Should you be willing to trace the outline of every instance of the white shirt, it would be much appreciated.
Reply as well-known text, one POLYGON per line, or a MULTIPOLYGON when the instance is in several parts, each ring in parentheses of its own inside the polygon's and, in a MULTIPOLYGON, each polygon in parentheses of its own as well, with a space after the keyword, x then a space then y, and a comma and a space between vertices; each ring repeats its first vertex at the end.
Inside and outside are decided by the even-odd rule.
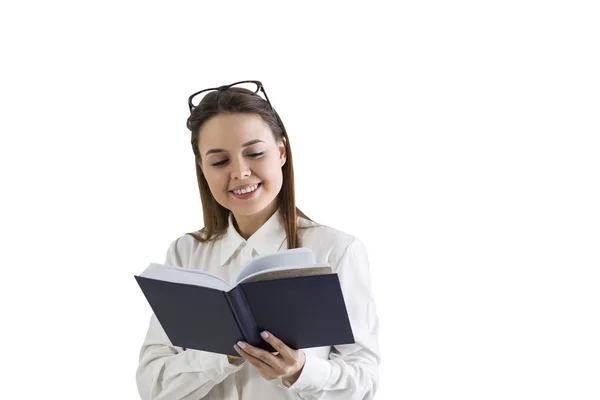
MULTIPOLYGON (((378 366, 380 362, 378 343, 378 319, 371 289, 368 258, 364 244, 353 236, 298 216, 300 246, 312 249, 318 263, 329 263, 338 274, 356 344, 350 344, 303 349, 306 355, 305 364, 298 380, 287 389, 279 379, 266 381, 247 360, 241 365, 230 365, 226 355, 194 350, 173 346, 153 313, 145 340, 141 348, 136 378, 139 392, 143 400, 199 400, 314 399, 331 400, 373 399, 378 386, 378 366)), ((165 264, 199 269, 227 280, 232 284, 243 266, 253 257, 287 249, 286 235, 282 217, 278 211, 246 241, 233 227, 231 212, 229 216, 229 226, 225 235, 216 241, 201 243, 190 235, 184 235, 172 242, 168 249, 165 264)))

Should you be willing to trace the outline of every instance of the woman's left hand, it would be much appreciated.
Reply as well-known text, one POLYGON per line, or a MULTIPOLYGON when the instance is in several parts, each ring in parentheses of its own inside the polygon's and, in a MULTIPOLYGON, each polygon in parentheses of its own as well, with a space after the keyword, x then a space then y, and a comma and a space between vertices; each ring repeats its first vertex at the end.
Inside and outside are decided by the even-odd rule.
POLYGON ((240 355, 257 369, 261 376, 267 380, 282 379, 285 386, 290 386, 297 380, 301 373, 305 363, 306 358, 305 353, 301 350, 295 350, 290 348, 280 340, 268 332, 264 331, 261 335, 265 341, 269 343, 279 353, 275 355, 265 350, 257 348, 245 342, 239 342, 234 347, 240 355))

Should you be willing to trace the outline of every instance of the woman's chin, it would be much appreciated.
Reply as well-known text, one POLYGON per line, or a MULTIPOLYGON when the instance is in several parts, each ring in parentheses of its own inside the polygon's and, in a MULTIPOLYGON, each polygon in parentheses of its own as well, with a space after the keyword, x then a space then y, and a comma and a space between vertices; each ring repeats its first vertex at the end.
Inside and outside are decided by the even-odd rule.
POLYGON ((264 212, 273 205, 273 201, 265 201, 264 197, 251 202, 241 202, 235 199, 228 202, 228 207, 225 207, 230 210, 235 214, 248 216, 258 214, 264 212))

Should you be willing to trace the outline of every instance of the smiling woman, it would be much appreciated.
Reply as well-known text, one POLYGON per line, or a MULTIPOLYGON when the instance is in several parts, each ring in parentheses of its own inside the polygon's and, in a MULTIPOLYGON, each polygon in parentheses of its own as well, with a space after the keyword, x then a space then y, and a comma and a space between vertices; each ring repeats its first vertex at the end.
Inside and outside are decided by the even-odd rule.
POLYGON ((248 239, 251 233, 259 228, 276 209, 280 209, 287 236, 287 248, 298 248, 298 217, 310 220, 295 204, 294 176, 291 147, 285 126, 271 105, 261 83, 257 81, 248 81, 194 93, 187 102, 191 112, 186 125, 191 132, 191 142, 196 161, 196 172, 204 216, 204 227, 199 233, 189 232, 200 242, 211 241, 224 232, 229 223, 229 214, 233 215, 232 222, 244 239, 248 239), (259 183, 258 194, 251 196, 237 195, 228 191, 259 183), (263 92, 265 99, 258 95, 259 91, 263 92), (265 208, 260 214, 255 210, 265 208))
POLYGON ((282 168, 286 161, 285 138, 275 140, 273 133, 267 124, 259 116, 251 114, 223 114, 213 117, 205 122, 199 131, 198 147, 200 156, 198 163, 210 189, 212 195, 218 204, 232 212, 241 234, 247 239, 250 232, 263 223, 273 214, 278 207, 277 197, 281 190, 283 179, 282 168))
MULTIPOLYGON (((260 82, 248 81, 241 86, 235 84, 198 92, 205 94, 201 101, 193 101, 198 93, 191 96, 188 102, 191 114, 188 119, 204 221, 203 229, 180 236, 169 245, 165 264, 197 269, 231 282, 251 258, 287 249, 305 247, 311 249, 318 263, 329 264, 338 275, 354 337, 356 343, 305 349, 293 349, 277 338, 277 332, 264 331, 263 339, 278 351, 271 353, 244 342, 231 343, 240 358, 173 346, 156 318, 152 316, 146 338, 142 347, 136 376, 139 393, 143 399, 298 399, 372 399, 377 390, 379 377, 378 320, 370 284, 369 265, 365 247, 356 237, 313 221, 296 207, 292 156, 289 138, 283 123, 273 108, 260 82)), ((210 307, 209 303, 197 307, 210 307)))

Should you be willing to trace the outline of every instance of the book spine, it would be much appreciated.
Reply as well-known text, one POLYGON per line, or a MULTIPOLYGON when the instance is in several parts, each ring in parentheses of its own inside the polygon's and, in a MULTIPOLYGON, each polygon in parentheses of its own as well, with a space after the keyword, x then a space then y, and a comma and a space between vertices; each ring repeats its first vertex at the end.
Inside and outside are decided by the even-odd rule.
POLYGON ((262 339, 253 315, 247 302, 241 286, 238 286, 230 291, 225 293, 235 318, 239 326, 245 341, 253 346, 265 349, 265 343, 262 339))

